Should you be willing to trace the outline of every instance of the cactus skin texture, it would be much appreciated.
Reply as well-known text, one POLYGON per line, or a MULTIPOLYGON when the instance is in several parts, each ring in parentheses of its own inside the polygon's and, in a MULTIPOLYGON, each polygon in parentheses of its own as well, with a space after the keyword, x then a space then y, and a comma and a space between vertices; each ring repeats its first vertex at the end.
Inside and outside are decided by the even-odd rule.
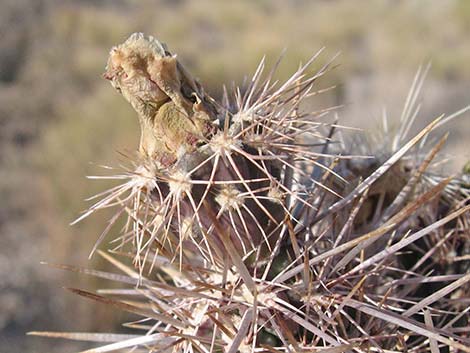
MULTIPOLYGON (((120 274, 60 265, 56 267, 119 282, 127 289, 102 290, 99 294, 72 288, 74 293, 137 315, 139 320, 125 325, 135 331, 131 334, 32 332, 37 335, 101 342, 101 346, 86 352, 122 351, 132 348, 139 352, 460 352, 470 352, 468 299, 470 294, 468 266, 470 256, 469 189, 465 174, 450 178, 433 170, 433 163, 447 136, 434 138, 431 133, 446 119, 437 118, 413 138, 406 136, 414 118, 413 99, 406 104, 398 133, 378 137, 377 150, 365 150, 360 143, 344 140, 338 132, 343 129, 336 120, 328 121, 332 108, 313 111, 302 105, 307 98, 322 91, 314 89, 318 79, 330 70, 330 63, 309 75, 309 68, 319 52, 284 83, 274 83, 272 73, 265 76, 263 60, 247 86, 226 94, 220 103, 213 100, 158 40, 141 34, 133 34, 126 42, 112 49, 104 76, 136 110, 142 131, 138 156, 131 168, 116 176, 122 184, 106 192, 77 221, 103 208, 114 206, 117 211, 93 249, 94 253, 118 218, 128 216, 125 228, 113 243, 119 246, 98 253, 118 269, 120 274)), ((419 71, 415 81, 420 88, 424 75, 419 71)), ((417 87, 412 87, 410 97, 417 95, 417 87)))

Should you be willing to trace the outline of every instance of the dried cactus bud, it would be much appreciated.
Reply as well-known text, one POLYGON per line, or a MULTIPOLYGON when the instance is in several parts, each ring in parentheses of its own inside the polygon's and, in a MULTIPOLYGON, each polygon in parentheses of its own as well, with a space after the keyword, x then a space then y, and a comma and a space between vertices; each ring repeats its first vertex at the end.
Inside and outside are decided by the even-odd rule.
POLYGON ((161 166, 166 167, 174 163, 178 158, 178 150, 192 151, 198 143, 206 140, 216 129, 212 123, 217 117, 216 110, 197 82, 189 75, 179 63, 174 55, 171 55, 159 41, 152 37, 146 37, 140 33, 134 33, 122 44, 111 49, 104 77, 119 91, 138 113, 141 129, 140 152, 145 156, 155 159, 161 166))

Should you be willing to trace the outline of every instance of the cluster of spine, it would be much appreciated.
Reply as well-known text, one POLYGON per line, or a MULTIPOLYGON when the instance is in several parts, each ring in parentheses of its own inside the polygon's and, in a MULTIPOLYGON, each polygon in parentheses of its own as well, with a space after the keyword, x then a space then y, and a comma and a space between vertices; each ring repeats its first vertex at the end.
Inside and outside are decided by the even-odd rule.
MULTIPOLYGON (((405 107, 399 131, 394 135, 385 129, 388 138, 378 150, 363 150, 358 143, 345 141, 339 132, 343 129, 336 121, 327 123, 332 109, 312 111, 305 104, 310 96, 320 93, 315 87, 317 79, 329 71, 329 63, 311 76, 306 73, 315 56, 284 83, 274 82, 272 72, 265 77, 263 60, 247 87, 225 94, 221 103, 214 102, 198 87, 194 102, 210 102, 212 109, 205 110, 213 120, 211 129, 190 146, 181 149, 170 159, 142 153, 132 169, 115 177, 123 183, 100 195, 100 199, 81 218, 104 208, 115 207, 117 211, 95 246, 94 251, 118 219, 127 217, 123 232, 111 242, 113 248, 99 254, 113 264, 122 274, 59 266, 127 285, 124 289, 100 290, 98 294, 72 288, 76 293, 137 315, 137 320, 124 325, 136 331, 131 334, 66 333, 46 332, 35 334, 101 342, 102 346, 86 352, 112 352, 130 348, 145 352, 422 352, 470 352, 469 272, 470 248, 469 188, 463 176, 451 178, 431 173, 434 161, 445 139, 431 140, 429 133, 446 119, 437 119, 413 138, 406 138, 417 112, 414 108, 423 75, 418 74, 405 107)), ((155 46, 154 39, 137 35, 140 45, 155 46)), ((166 50, 159 44, 160 55, 166 50)))

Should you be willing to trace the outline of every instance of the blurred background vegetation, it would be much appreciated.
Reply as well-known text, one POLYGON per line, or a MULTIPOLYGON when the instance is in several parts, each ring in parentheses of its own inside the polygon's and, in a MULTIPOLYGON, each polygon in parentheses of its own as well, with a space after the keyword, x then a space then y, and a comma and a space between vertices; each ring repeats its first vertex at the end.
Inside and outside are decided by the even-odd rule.
MULTIPOLYGON (((137 120, 132 110, 101 76, 110 47, 123 41, 131 32, 144 31, 169 44, 170 48, 215 97, 220 96, 222 83, 242 83, 244 76, 251 75, 264 54, 272 65, 285 47, 288 51, 277 76, 284 78, 324 45, 326 50, 316 65, 317 69, 339 51, 341 56, 335 61, 341 65, 320 83, 324 87, 335 84, 337 88, 318 102, 321 107, 345 103, 341 115, 347 124, 373 129, 373 122, 385 105, 391 118, 399 114, 415 72, 421 63, 433 62, 423 93, 423 109, 418 126, 445 112, 450 113, 470 104, 470 0, 349 1, 263 0, 218 1, 202 0, 92 0, 70 1, 48 0, 1 0, 0 8, 0 346, 11 352, 66 352, 83 347, 76 344, 25 337, 24 332, 30 330, 55 330, 84 331, 116 329, 122 316, 60 290, 62 286, 96 287, 90 279, 39 265, 40 261, 100 267, 98 257, 87 262, 87 255, 105 223, 106 217, 96 217, 72 227, 68 225, 86 205, 83 199, 105 188, 106 183, 87 181, 85 175, 105 174, 99 164, 116 165, 120 163, 118 151, 134 151, 138 140, 137 120)), ((470 133, 469 114, 450 125, 451 135, 448 152, 454 157, 453 167, 470 158, 470 150, 465 143, 470 133)))

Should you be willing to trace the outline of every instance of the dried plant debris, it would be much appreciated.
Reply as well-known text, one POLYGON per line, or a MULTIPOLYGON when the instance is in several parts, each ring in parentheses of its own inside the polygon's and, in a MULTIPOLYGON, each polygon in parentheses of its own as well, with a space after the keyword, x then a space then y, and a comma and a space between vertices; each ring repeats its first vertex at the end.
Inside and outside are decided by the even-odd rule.
POLYGON ((112 49, 109 58, 104 77, 109 80, 115 89, 119 91, 138 113, 141 130, 140 152, 162 166, 168 166, 175 162, 178 155, 193 151, 198 144, 207 141, 216 128, 212 123, 216 117, 216 111, 208 96, 204 92, 201 87, 185 70, 177 60, 176 56, 170 54, 163 45, 152 37, 146 38, 140 33, 135 33, 125 43, 112 49))
POLYGON ((455 178, 437 173, 433 167, 446 138, 429 135, 436 127, 457 115, 438 118, 411 139, 407 137, 420 108, 414 108, 425 75, 419 71, 407 100, 399 128, 395 136, 385 127, 376 148, 365 149, 359 142, 343 140, 336 117, 329 118, 334 108, 314 111, 303 103, 311 96, 321 93, 315 82, 332 68, 330 62, 311 75, 309 69, 319 52, 284 83, 273 80, 274 69, 266 74, 263 60, 247 86, 227 92, 220 103, 210 98, 165 46, 153 38, 134 33, 127 41, 111 50, 105 76, 136 110, 142 128, 139 152, 130 169, 111 177, 123 183, 92 198, 97 200, 77 221, 99 210, 112 207, 117 211, 93 248, 94 253, 120 217, 127 218, 123 231, 110 242, 112 248, 98 253, 117 268, 117 273, 59 265, 53 266, 120 283, 122 289, 103 289, 96 293, 70 288, 73 293, 136 315, 136 321, 125 324, 134 334, 31 332, 36 335, 98 342, 102 346, 85 352, 139 351, 148 352, 434 352, 469 352, 470 236, 468 169, 455 178))

